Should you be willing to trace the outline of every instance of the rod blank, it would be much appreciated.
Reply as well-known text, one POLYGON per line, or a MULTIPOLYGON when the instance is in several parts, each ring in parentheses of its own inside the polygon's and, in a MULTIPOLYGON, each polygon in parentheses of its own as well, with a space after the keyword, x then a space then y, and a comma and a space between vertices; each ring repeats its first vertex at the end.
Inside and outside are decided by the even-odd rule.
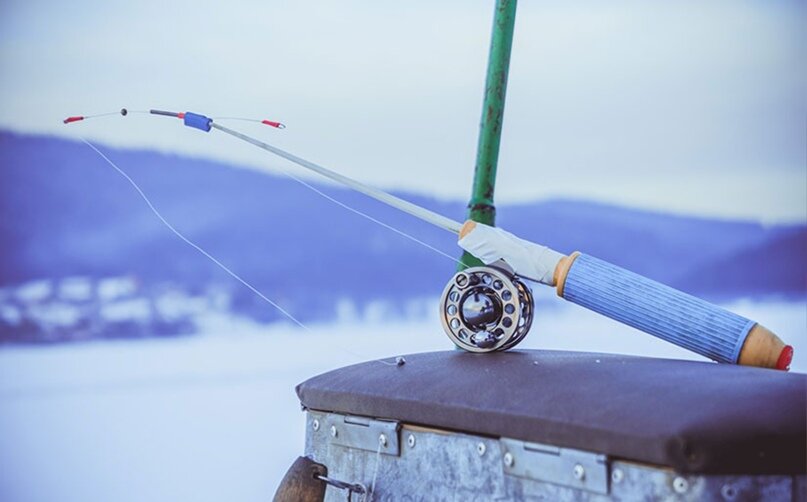
POLYGON ((462 224, 451 219, 375 188, 332 171, 319 165, 296 156, 283 150, 211 121, 211 127, 272 153, 334 181, 411 215, 455 234, 459 234, 462 224))

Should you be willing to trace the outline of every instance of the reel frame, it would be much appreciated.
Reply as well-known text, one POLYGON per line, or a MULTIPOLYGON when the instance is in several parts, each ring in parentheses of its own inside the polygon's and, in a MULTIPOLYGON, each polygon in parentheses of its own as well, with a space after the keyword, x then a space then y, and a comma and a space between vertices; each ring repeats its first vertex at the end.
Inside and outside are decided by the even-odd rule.
POLYGON ((534 300, 531 290, 502 260, 491 265, 470 268, 457 272, 448 283, 443 292, 440 303, 441 323, 445 332, 454 344, 469 352, 482 353, 507 350, 515 346, 525 338, 532 324, 534 313, 534 300))

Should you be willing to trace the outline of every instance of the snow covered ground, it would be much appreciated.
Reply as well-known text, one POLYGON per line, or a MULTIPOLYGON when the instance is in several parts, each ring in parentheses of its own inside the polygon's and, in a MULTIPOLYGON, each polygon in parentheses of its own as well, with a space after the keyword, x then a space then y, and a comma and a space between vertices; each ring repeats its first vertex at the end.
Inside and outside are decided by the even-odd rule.
MULTIPOLYGON (((377 320, 312 326, 309 331, 282 325, 266 327, 235 319, 211 319, 204 335, 169 339, 81 343, 41 347, 13 347, 0 349, 0 501, 143 501, 212 500, 268 501, 285 471, 303 448, 303 419, 293 386, 311 376, 334 368, 368 359, 451 348, 435 318, 387 323, 377 320)), ((540 301, 534 328, 521 347, 631 353, 652 356, 700 359, 687 352, 572 305, 540 301)), ((728 307, 763 323, 797 348, 793 371, 807 372, 807 304, 797 302, 738 302, 728 307)))

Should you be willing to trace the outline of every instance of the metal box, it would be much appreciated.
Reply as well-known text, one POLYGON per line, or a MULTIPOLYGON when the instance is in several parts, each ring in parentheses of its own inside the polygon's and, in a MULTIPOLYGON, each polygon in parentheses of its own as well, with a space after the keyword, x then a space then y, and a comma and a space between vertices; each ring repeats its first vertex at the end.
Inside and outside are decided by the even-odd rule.
POLYGON ((453 351, 408 355, 401 366, 372 361, 336 370, 308 380, 296 389, 306 412, 305 456, 327 471, 325 478, 336 481, 325 490, 325 500, 406 500, 787 500, 805 500, 807 451, 807 377, 756 368, 600 354, 524 350, 481 355, 453 351), (345 485, 357 487, 353 493, 345 485))

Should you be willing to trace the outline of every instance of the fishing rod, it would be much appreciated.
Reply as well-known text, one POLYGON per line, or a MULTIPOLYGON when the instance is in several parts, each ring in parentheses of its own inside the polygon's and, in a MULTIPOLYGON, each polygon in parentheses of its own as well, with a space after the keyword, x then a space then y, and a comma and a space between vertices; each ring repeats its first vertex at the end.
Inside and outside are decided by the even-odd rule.
MULTIPOLYGON (((174 112, 151 109, 148 114, 178 118, 187 126, 206 132, 215 129, 271 153, 431 224, 457 235, 459 246, 486 264, 459 271, 449 281, 440 299, 441 322, 446 333, 455 344, 468 351, 481 353, 511 349, 526 337, 534 318, 534 301, 531 290, 521 279, 529 279, 555 288, 559 297, 719 362, 788 370, 793 356, 793 348, 760 324, 705 301, 581 252, 565 255, 549 248, 520 238, 501 229, 469 220, 463 224, 331 170, 252 137, 219 124, 212 118, 192 112, 174 112)), ((65 119, 65 124, 113 113, 90 116, 76 116, 65 119)), ((266 120, 252 120, 279 129, 284 127, 282 123, 266 120)), ((128 112, 124 107, 119 113, 125 117, 128 112)))

